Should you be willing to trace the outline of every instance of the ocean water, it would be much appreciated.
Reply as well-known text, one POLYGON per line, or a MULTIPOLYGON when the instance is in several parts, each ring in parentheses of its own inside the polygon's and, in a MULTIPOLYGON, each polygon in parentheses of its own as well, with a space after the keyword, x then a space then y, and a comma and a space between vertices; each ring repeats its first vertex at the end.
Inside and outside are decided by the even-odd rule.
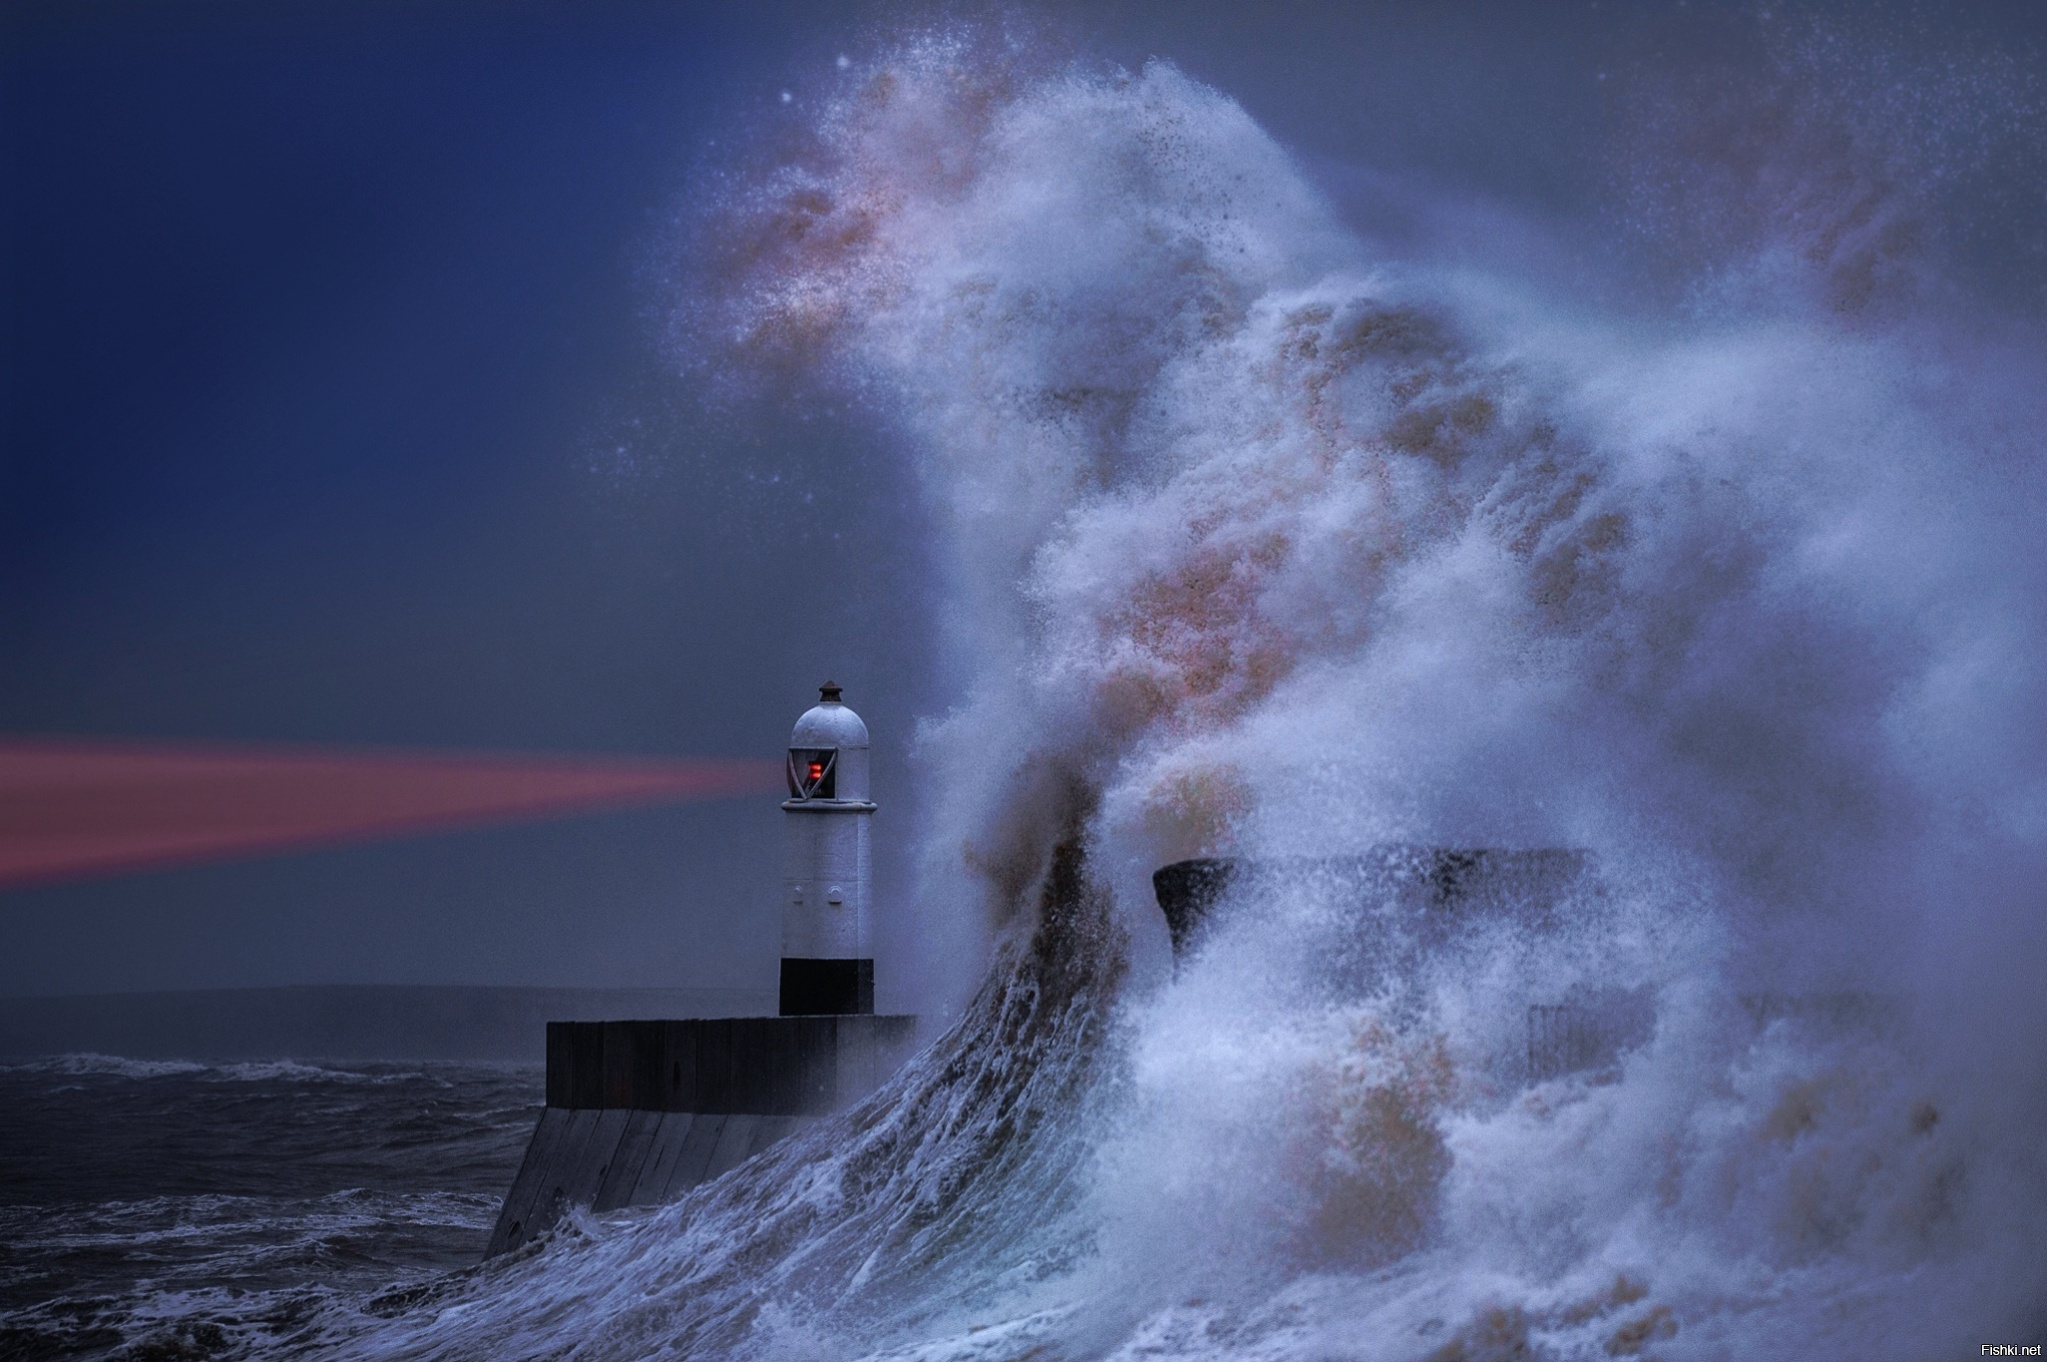
POLYGON ((238 1355, 251 1345, 282 1347, 343 1300, 354 1307, 477 1262, 538 1110, 542 1076, 539 1066, 255 1061, 221 1064, 75 1054, 0 1068, 0 1358, 189 1358, 238 1355))
POLYGON ((735 395, 842 404, 887 431, 924 495, 955 706, 916 735, 925 796, 915 971, 932 1014, 958 1018, 883 1090, 665 1208, 579 1217, 522 1252, 367 1303, 366 1286, 315 1301, 291 1337, 241 1336, 254 1354, 387 1358, 1226 1359, 1936 1358, 2047 1340, 2047 725, 2047 348, 2033 325, 1949 272, 1939 188, 1986 119, 2017 117, 2009 89, 1952 81, 1942 106, 1897 99, 1895 70, 1827 40, 1780 56, 1798 99, 1717 87, 1695 127, 1663 108, 1631 154, 1639 232, 1738 226, 1679 297, 1546 274, 1543 252, 1485 252, 1480 221, 1451 258, 1384 247, 1349 227, 1287 151, 1228 96, 1163 63, 1121 71, 999 32, 938 30, 849 69, 806 133, 731 171, 686 234, 675 359, 735 395), (1148 875, 1189 855, 1312 868, 1389 846, 1573 849, 1592 870, 1579 888, 1441 925, 1412 897, 1305 873, 1246 876, 1178 967, 1167 958, 1148 875), (1597 1064, 1536 1065, 1530 1019, 1574 1007, 1633 1020, 1597 1064), (1722 140, 1727 176, 1688 174, 1722 140))

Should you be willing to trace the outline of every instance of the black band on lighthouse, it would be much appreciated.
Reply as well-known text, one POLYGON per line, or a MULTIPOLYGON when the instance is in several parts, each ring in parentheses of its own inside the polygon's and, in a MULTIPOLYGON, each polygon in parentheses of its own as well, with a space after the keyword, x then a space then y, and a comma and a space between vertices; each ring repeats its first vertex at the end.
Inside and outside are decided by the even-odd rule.
POLYGON ((867 959, 785 958, 781 960, 779 1012, 784 1016, 873 1014, 873 960, 867 959))

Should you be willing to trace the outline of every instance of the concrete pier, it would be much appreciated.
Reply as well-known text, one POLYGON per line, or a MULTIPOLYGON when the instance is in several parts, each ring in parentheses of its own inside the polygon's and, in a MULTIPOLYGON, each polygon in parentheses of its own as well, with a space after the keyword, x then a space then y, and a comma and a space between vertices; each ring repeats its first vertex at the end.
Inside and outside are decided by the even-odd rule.
POLYGON ((612 1208, 666 1202, 727 1171, 795 1130, 875 1090, 907 1055, 916 1034, 915 1016, 873 1014, 875 937, 870 828, 878 807, 869 797, 869 732, 860 716, 843 703, 841 687, 828 680, 792 729, 785 763, 789 797, 784 803, 784 873, 778 913, 783 927, 777 1016, 548 1023, 546 1107, 488 1244, 486 1258, 516 1248, 556 1224, 569 1207, 612 1208))
MULTIPOLYGON (((1460 926, 1488 917, 1507 917, 1531 932, 1554 929, 1559 908, 1570 894, 1595 887, 1590 854, 1570 848, 1516 849, 1385 844, 1358 855, 1294 860, 1197 859, 1162 866, 1153 876, 1155 897, 1167 921, 1176 960, 1200 949, 1214 918, 1236 896, 1255 904, 1261 894, 1293 892, 1349 910, 1356 935, 1329 943, 1330 981, 1367 992, 1387 976, 1375 963, 1395 967, 1413 947, 1396 942, 1383 915, 1389 908, 1415 943, 1440 942, 1460 926)), ((1555 1002, 1531 1002, 1526 1009, 1526 1059, 1520 1077, 1532 1084, 1568 1075, 1614 1070, 1626 1052, 1646 1041, 1654 1029, 1654 999, 1642 990, 1580 989, 1555 1002)))
POLYGON ((555 1225, 567 1208, 579 1206, 598 1211, 670 1201, 725 1172, 814 1120, 871 1092, 892 1073, 915 1039, 915 1016, 865 1014, 551 1023, 547 1025, 547 1103, 485 1251, 486 1258, 514 1249, 555 1225))
POLYGON ((1558 903, 1589 879, 1592 858, 1582 850, 1557 848, 1521 849, 1435 847, 1407 844, 1383 844, 1358 855, 1293 859, 1204 858, 1171 863, 1153 873, 1154 894, 1167 922, 1176 959, 1198 949, 1216 911, 1232 896, 1255 898, 1262 892, 1291 891, 1353 907, 1361 924, 1370 923, 1380 905, 1396 905, 1410 912, 1417 927, 1441 931, 1485 915, 1510 915, 1535 927, 1545 926, 1558 903))

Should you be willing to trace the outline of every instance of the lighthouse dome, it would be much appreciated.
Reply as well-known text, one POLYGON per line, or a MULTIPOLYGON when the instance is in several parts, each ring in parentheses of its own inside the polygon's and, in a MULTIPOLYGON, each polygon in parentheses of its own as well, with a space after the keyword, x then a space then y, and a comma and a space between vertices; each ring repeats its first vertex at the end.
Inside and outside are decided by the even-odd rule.
POLYGON ((858 714, 842 703, 840 687, 828 681, 820 689, 821 701, 801 716, 792 731, 789 750, 788 779, 791 804, 817 808, 824 804, 868 806, 868 730, 858 714))
POLYGON ((797 720, 790 739, 790 747, 815 748, 866 749, 869 745, 868 730, 859 715, 839 699, 841 688, 828 682, 821 689, 821 702, 808 710, 797 720))

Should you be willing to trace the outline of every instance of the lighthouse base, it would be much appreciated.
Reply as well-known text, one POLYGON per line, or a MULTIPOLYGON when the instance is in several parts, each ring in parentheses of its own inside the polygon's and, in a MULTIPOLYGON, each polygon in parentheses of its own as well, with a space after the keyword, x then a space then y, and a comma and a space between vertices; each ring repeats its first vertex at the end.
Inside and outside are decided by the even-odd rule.
POLYGON ((547 1102, 486 1249, 485 1258, 515 1249, 553 1226, 571 1205, 599 1211, 666 1202, 719 1175, 776 1142, 880 1086, 907 1054, 915 1035, 915 1016, 867 1014, 599 1022, 554 1022, 547 1025, 547 1102))
POLYGON ((782 1016, 808 1016, 873 1013, 873 960, 867 959, 784 958, 780 961, 779 1011, 782 1016))

